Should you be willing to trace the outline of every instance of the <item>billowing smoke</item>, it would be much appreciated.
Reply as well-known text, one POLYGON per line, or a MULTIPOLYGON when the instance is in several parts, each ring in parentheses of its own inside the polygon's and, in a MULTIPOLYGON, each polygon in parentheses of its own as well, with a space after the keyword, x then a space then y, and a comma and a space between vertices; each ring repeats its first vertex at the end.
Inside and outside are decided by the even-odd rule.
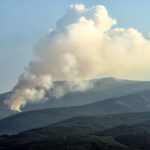
POLYGON ((51 96, 57 97, 61 96, 69 92, 85 90, 89 87, 87 80, 95 78, 100 78, 106 76, 115 76, 113 77, 143 80, 150 79, 150 41, 142 36, 143 35, 133 28, 126 29, 122 28, 112 28, 112 26, 116 24, 116 20, 109 17, 106 8, 103 6, 96 6, 88 9, 83 6, 85 5, 71 5, 64 15, 56 24, 56 29, 51 29, 46 37, 38 43, 35 49, 36 58, 29 63, 28 67, 26 67, 24 72, 20 75, 18 83, 13 89, 11 97, 4 102, 13 110, 18 111, 27 103, 43 100, 48 92, 51 96), (55 84, 56 81, 66 81, 65 84, 55 84))

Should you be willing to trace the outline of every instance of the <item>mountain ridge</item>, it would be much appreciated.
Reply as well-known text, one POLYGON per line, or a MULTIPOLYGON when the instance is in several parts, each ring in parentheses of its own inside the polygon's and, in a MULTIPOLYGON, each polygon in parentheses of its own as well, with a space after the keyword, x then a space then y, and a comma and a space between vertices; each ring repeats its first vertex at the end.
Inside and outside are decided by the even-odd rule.
MULTIPOLYGON (((92 103, 94 102, 112 98, 129 95, 131 94, 135 94, 146 90, 150 90, 150 82, 148 81, 136 81, 126 80, 113 78, 109 77, 111 78, 104 78, 100 79, 90 80, 91 83, 94 84, 94 87, 86 91, 79 92, 75 92, 69 93, 58 99, 54 98, 49 98, 49 100, 39 103, 27 104, 27 106, 23 108, 22 107, 22 111, 27 111, 43 109, 50 108, 66 107, 83 105, 92 103)), ((15 115, 13 114, 17 113, 12 111, 3 103, 6 98, 11 94, 11 92, 7 92, 9 93, 0 94, 0 119, 5 118, 11 115, 15 115)), ((61 82, 57 82, 57 84, 63 84, 62 80, 61 82)))

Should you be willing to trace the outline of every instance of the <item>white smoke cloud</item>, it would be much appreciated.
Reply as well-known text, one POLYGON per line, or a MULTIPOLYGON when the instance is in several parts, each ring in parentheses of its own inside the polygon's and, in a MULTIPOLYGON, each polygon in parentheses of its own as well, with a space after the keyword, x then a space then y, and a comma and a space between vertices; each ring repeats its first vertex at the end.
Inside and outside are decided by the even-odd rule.
POLYGON ((42 40, 38 44, 35 49, 36 59, 30 62, 28 66, 20 77, 18 83, 14 88, 11 97, 4 102, 13 110, 18 111, 27 103, 39 101, 44 98, 45 95, 48 90, 51 95, 57 97, 62 96, 68 92, 79 91, 89 88, 89 84, 85 81, 90 79, 107 76, 112 76, 120 78, 136 79, 141 80, 150 79, 150 77, 146 75, 150 73, 150 41, 142 36, 142 34, 133 28, 126 29, 122 28, 112 28, 112 26, 116 24, 116 20, 109 17, 106 8, 103 6, 96 6, 88 9, 83 6, 85 5, 71 5, 64 16, 56 23, 56 29, 49 30, 49 34, 42 40), (55 83, 55 81, 66 81, 65 84, 60 85, 55 83))

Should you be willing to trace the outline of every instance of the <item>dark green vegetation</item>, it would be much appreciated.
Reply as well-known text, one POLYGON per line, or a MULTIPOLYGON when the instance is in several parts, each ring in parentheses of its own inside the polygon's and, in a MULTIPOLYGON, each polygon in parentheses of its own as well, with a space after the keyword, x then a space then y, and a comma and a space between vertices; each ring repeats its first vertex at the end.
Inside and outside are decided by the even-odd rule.
POLYGON ((120 143, 127 145, 127 146, 136 148, 144 150, 149 150, 150 148, 150 118, 149 121, 146 121, 132 125, 123 125, 112 128, 105 130, 99 132, 94 135, 101 136, 112 136, 120 143))
POLYGON ((3 150, 3 149, 30 150, 44 150, 42 149, 49 150, 47 149, 58 150, 66 149, 73 150, 79 149, 88 150, 118 150, 128 150, 133 148, 128 148, 124 145, 120 144, 117 139, 114 139, 113 136, 100 136, 97 134, 101 131, 102 133, 104 129, 109 129, 107 128, 115 127, 122 124, 126 124, 134 126, 135 123, 138 123, 143 122, 149 120, 149 112, 146 113, 138 113, 120 114, 104 116, 84 116, 72 118, 46 127, 29 130, 16 135, 5 135, 1 136, 0 141, 0 148, 3 150), (92 136, 95 135, 97 136, 92 136))
MULTIPOLYGON (((67 136, 68 135, 76 134, 78 135, 80 133, 82 136, 85 132, 85 134, 99 131, 110 128, 120 125, 124 124, 129 125, 133 125, 133 124, 148 120, 149 118, 149 112, 145 113, 137 113, 121 114, 105 116, 89 116, 77 117, 66 120, 49 126, 42 128, 30 130, 30 133, 35 134, 33 133, 37 134, 38 132, 43 134, 47 134, 49 131, 49 137, 50 135, 54 136, 54 135, 58 136, 63 135, 67 136), (79 130, 80 132, 76 132, 76 130, 79 130), (66 132, 66 128, 68 131, 68 132, 66 132), (74 128, 74 130, 71 129, 74 128), (85 130, 82 130, 83 129, 85 130), (69 131, 70 130, 70 133, 69 131)), ((7 131, 7 133, 10 132, 12 131, 7 131)), ((29 133, 27 132, 23 132, 24 133, 29 133)), ((26 135, 23 135, 23 136, 24 137, 26 135)), ((19 129, 19 126, 18 127, 19 129)), ((35 136, 36 138, 36 135, 35 136)))
POLYGON ((4 135, 0 136, 0 150, 7 150, 11 149, 16 150, 71 150, 131 150, 135 149, 144 150, 149 150, 150 144, 150 113, 149 112, 145 113, 138 113, 120 114, 104 116, 85 116, 72 118, 52 125, 46 127, 34 129, 27 131, 14 135, 4 135), (125 125, 118 125, 123 124, 125 125))
MULTIPOLYGON (((0 120, 0 150, 76 150, 145 150, 150 150, 150 91, 149 93, 150 86, 150 82, 141 82, 122 80, 118 80, 111 78, 107 79, 95 80, 94 88, 84 92, 71 93, 58 100, 51 99, 44 104, 34 104, 25 108, 26 112, 20 113, 0 120), (44 109, 50 105, 53 107, 58 106, 67 106, 69 107, 51 108, 44 109), (86 103, 91 103, 80 106, 74 106, 70 107, 70 105, 78 105, 86 103), (40 110, 33 110, 39 108, 45 108, 40 110), (26 111, 31 110, 33 111, 26 111)), ((0 100, 1 116, 4 116, 6 110, 3 106, 3 100, 11 93, 8 93, 0 95, 0 100)), ((8 111, 6 115, 11 115, 12 111, 8 111)), ((61 82, 56 84, 62 84, 61 82)))
POLYGON ((111 136, 115 135, 116 136, 124 135, 133 134, 142 134, 144 133, 149 134, 150 132, 150 120, 148 121, 147 121, 133 125, 123 125, 108 129, 109 130, 105 130, 101 132, 97 133, 97 135, 102 135, 107 136, 107 135, 111 136))
POLYGON ((149 150, 150 142, 150 112, 145 112, 141 113, 134 113, 118 114, 102 116, 83 116, 71 118, 45 127, 34 129, 27 131, 14 135, 4 135, 0 136, 0 150, 7 150, 11 149, 16 150, 67 150, 123 150, 131 150, 134 148, 144 150, 149 150))
POLYGON ((149 150, 150 148, 150 134, 143 133, 141 134, 130 134, 116 137, 116 140, 121 143, 133 148, 137 148, 143 150, 149 150))
MULTIPOLYGON (((98 101, 115 97, 123 96, 135 93, 141 92, 145 90, 150 90, 150 82, 145 82, 124 80, 120 80, 113 78, 103 78, 105 79, 93 80, 89 81, 93 87, 85 91, 79 92, 70 93, 58 99, 56 99, 52 97, 48 97, 49 100, 43 103, 30 104, 23 108, 23 111, 35 110, 49 108, 71 106, 77 106, 92 103, 98 101)), ((10 92, 4 94, 0 94, 0 118, 3 118, 11 115, 15 113, 7 108, 7 106, 3 104, 4 100, 10 95, 10 92)), ((58 82, 55 84, 63 84, 66 82, 58 82)))
POLYGON ((74 137, 68 137, 50 138, 44 139, 39 142, 40 141, 36 141, 29 143, 16 143, 16 144, 5 142, 7 143, 1 144, 0 145, 0 150, 6 150, 10 149, 17 150, 135 150, 137 149, 130 148, 117 142, 113 137, 107 137, 89 136, 76 136, 74 137))
POLYGON ((147 145, 148 146, 150 142, 149 138, 150 124, 149 112, 145 113, 138 113, 120 114, 104 116, 85 116, 72 118, 43 128, 34 129, 15 135, 10 136, 10 135, 1 136, 0 141, 0 148, 3 149, 30 150, 40 150, 44 149, 46 150, 50 149, 55 150, 59 149, 82 150, 89 150, 93 148, 93 150, 120 150, 136 148, 138 149, 141 148, 141 144, 138 142, 136 145, 136 140, 142 138, 147 145), (128 140, 130 135, 133 137, 133 140, 128 140), (126 125, 120 125, 124 123, 126 125), (144 140, 144 136, 146 139, 146 141, 144 140), (111 132, 108 133, 109 129, 111 132), (147 134, 146 138, 144 135, 147 134), (131 143, 134 142, 134 145, 131 143))
POLYGON ((94 103, 81 106, 72 107, 52 108, 41 110, 30 111, 17 114, 4 119, 0 120, 0 131, 1 133, 8 132, 19 132, 31 129, 49 125, 58 122, 74 117, 79 116, 92 115, 90 116, 101 115, 122 113, 135 112, 140 112, 149 111, 150 109, 149 107, 150 103, 150 96, 149 91, 146 91, 136 94, 110 99, 97 102, 94 103))

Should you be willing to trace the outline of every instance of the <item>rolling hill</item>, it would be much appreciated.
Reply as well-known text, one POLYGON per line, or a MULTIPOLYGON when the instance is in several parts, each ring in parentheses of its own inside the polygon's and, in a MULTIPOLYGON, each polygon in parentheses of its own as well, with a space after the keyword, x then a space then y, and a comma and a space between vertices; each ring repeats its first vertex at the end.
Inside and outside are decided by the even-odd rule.
MULTIPOLYGON (((56 108, 52 108, 48 109, 31 111, 20 113, 16 115, 11 116, 7 118, 3 119, 0 120, 0 131, 1 133, 8 132, 19 132, 27 130, 34 128, 37 128, 45 126, 59 122, 73 117, 80 116, 90 115, 91 116, 98 115, 124 113, 130 112, 134 112, 149 111, 149 105, 150 101, 144 99, 146 99, 146 95, 147 93, 149 97, 149 92, 144 92, 146 93, 132 95, 124 97, 116 98, 102 101, 94 103, 81 106, 71 107, 56 108)), ((134 115, 132 116, 131 114, 131 118, 127 115, 128 116, 124 120, 126 123, 126 119, 130 119, 130 121, 135 120, 135 116, 134 115)), ((141 119, 147 117, 147 116, 142 116, 141 119)), ((149 117, 149 113, 148 112, 148 117, 149 117)), ((115 119, 116 117, 112 118, 115 119)))
MULTIPOLYGON (((0 149, 4 150, 9 149, 21 150, 27 149, 34 150, 49 149, 56 150, 60 148, 62 149, 66 149, 66 145, 71 150, 82 149, 86 149, 85 145, 90 146, 90 149, 101 150, 101 149, 106 150, 126 149, 131 150, 135 148, 139 148, 141 145, 138 143, 135 147, 131 144, 132 142, 127 139, 127 137, 125 141, 125 137, 129 136, 129 134, 136 139, 144 138, 144 136, 140 135, 141 137, 137 136, 140 134, 148 134, 150 125, 150 120, 149 116, 150 112, 144 113, 136 113, 120 114, 104 116, 84 116, 72 118, 49 126, 40 128, 34 129, 20 133, 16 135, 4 135, 0 136, 0 149), (113 131, 115 128, 119 130, 119 132, 114 132, 110 135, 106 134, 107 135, 99 134, 109 130, 113 131), (119 127, 126 126, 127 129, 119 127), (93 143, 91 146, 91 142, 93 143), (111 127, 116 126, 113 128, 111 127)), ((149 139, 147 135, 145 138, 148 146, 149 139)))
POLYGON ((0 150, 14 149, 15 150, 39 150, 48 149, 57 150, 61 148, 63 150, 67 149, 72 150, 101 150, 101 149, 106 150, 135 150, 149 150, 150 140, 150 117, 149 119, 150 112, 145 112, 141 113, 132 113, 120 114, 101 116, 84 116, 71 118, 51 125, 50 126, 34 129, 17 134, 11 135, 0 135, 0 150))
POLYGON ((96 135, 103 136, 113 136, 118 142, 126 145, 133 148, 137 148, 143 150, 149 150, 150 144, 150 120, 146 121, 132 125, 124 125, 116 126, 116 127, 104 130, 97 133, 96 134, 96 135))
MULTIPOLYGON (((142 81, 136 81, 124 80, 112 78, 103 78, 105 79, 100 79, 88 81, 94 86, 90 89, 89 89, 86 91, 79 92, 69 93, 60 98, 57 99, 52 97, 49 97, 47 101, 43 101, 43 103, 29 104, 24 108, 23 107, 23 111, 28 111, 41 109, 50 108, 62 107, 71 106, 77 106, 87 104, 106 99, 114 98, 116 97, 128 95, 135 93, 141 92, 146 90, 150 90, 150 82, 142 81)), ((7 92, 9 93, 0 94, 0 118, 4 118, 14 114, 16 113, 12 111, 7 108, 3 103, 6 98, 11 94, 11 92, 7 92)), ((63 84, 66 82, 56 82, 56 84, 63 84)))
POLYGON ((150 120, 149 120, 147 121, 146 121, 132 125, 124 125, 116 126, 116 127, 105 130, 103 130, 103 131, 96 134, 96 135, 111 136, 117 136, 115 137, 120 136, 132 134, 145 134, 143 133, 148 134, 150 134, 150 120))

